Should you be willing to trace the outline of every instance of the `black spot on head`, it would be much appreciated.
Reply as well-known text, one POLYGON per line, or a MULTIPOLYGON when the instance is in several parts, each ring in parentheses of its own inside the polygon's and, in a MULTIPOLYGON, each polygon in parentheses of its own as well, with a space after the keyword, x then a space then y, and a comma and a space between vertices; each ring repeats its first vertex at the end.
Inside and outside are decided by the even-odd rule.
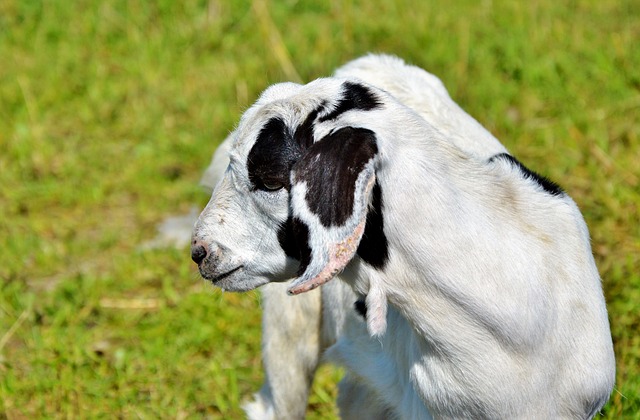
POLYGON ((356 301, 354 305, 356 312, 366 320, 367 311, 366 302, 364 298, 361 298, 356 301))
POLYGON ((311 211, 318 216, 322 225, 326 227, 343 225, 353 213, 355 186, 357 178, 368 162, 376 155, 378 151, 374 132, 362 128, 344 127, 328 135, 311 146, 307 152, 294 167, 296 174, 296 181, 306 182, 307 189, 306 200, 311 211))
POLYGON ((314 142, 314 123, 320 111, 325 108, 323 104, 321 106, 312 111, 306 118, 304 122, 297 127, 294 134, 294 138, 297 143, 301 148, 305 150, 311 146, 314 142))
POLYGON ((553 196, 558 196, 564 194, 564 192, 560 186, 547 178, 529 169, 514 157, 506 153, 500 153, 490 158, 490 163, 498 159, 502 159, 510 163, 514 167, 519 169, 525 179, 529 179, 535 181, 544 191, 553 196))
POLYGON ((254 145, 248 155, 247 162, 247 168, 250 180, 255 189, 268 189, 265 185, 281 185, 290 190, 290 171, 293 165, 299 158, 302 152, 299 145, 295 142, 293 136, 287 128, 283 120, 279 118, 271 118, 263 127, 258 136, 254 145))
POLYGON ((372 191, 372 202, 368 210, 365 228, 362 238, 357 250, 357 255, 364 261, 375 268, 380 270, 384 268, 389 258, 388 251, 388 243, 384 231, 382 191, 378 182, 376 182, 372 191))
POLYGON ((309 246, 309 231, 307 226, 303 222, 296 218, 289 216, 285 223, 281 225, 278 234, 279 243, 287 256, 300 261, 300 266, 298 272, 298 276, 305 272, 311 260, 311 250, 309 246))
POLYGON ((346 112, 352 110, 356 110, 369 111, 380 107, 383 105, 372 91, 367 87, 358 83, 346 82, 343 85, 342 97, 338 102, 335 108, 328 114, 321 117, 318 121, 322 122, 334 119, 346 112))

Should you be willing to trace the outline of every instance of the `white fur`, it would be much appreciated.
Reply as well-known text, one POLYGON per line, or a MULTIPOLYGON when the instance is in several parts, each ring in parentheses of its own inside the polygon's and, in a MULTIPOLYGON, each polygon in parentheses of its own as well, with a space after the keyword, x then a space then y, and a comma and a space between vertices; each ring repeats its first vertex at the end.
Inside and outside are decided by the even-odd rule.
MULTIPOLYGON (((280 115, 292 128, 324 100, 338 98, 343 78, 364 80, 384 103, 383 109, 350 112, 316 126, 316 138, 342 126, 364 127, 375 132, 379 151, 375 161, 376 177, 384 192, 385 234, 389 240, 390 259, 382 272, 354 259, 340 277, 358 294, 367 297, 369 327, 352 312, 353 295, 340 291, 336 306, 320 315, 325 298, 309 293, 287 299, 309 299, 309 305, 270 305, 265 301, 265 336, 280 335, 278 323, 284 313, 285 327, 298 332, 295 341, 278 339, 274 347, 263 345, 273 373, 283 373, 285 381, 275 379, 247 410, 251 414, 300 417, 310 380, 294 382, 295 410, 277 413, 280 402, 269 400, 276 387, 288 387, 286 380, 301 373, 310 377, 319 359, 307 356, 320 353, 327 342, 314 341, 326 318, 337 318, 331 339, 340 338, 327 354, 349 370, 339 399, 343 416, 357 415, 364 407, 372 409, 371 417, 435 418, 586 418, 594 415, 606 401, 613 385, 615 370, 610 332, 599 277, 591 254, 588 231, 577 207, 567 195, 550 196, 505 160, 487 161, 488 157, 506 151, 498 141, 453 103, 437 78, 391 57, 369 56, 346 65, 336 78, 319 80, 304 86, 289 84, 271 87, 243 117, 232 141, 230 166, 195 228, 194 237, 207 242, 210 250, 220 256, 220 273, 242 264, 242 268, 219 285, 232 290, 247 290, 272 281, 293 277, 295 268, 280 249, 274 232, 289 212, 286 192, 271 194, 249 190, 244 162, 262 124, 272 115, 280 115)), ((322 287, 323 292, 339 282, 335 280, 322 287)), ((317 225, 311 235, 325 235, 317 225)))

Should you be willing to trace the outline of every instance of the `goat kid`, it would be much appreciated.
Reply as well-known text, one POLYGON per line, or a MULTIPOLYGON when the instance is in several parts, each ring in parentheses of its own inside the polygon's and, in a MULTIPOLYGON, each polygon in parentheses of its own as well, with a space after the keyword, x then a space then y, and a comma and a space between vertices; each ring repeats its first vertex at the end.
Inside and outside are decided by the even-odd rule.
MULTIPOLYGON (((342 335, 354 338, 359 334, 367 341, 367 336, 353 310, 353 303, 357 298, 344 282, 330 282, 319 291, 312 291, 292 299, 285 296, 286 283, 270 283, 261 287, 263 318, 263 361, 265 372, 265 382, 253 401, 244 406, 249 419, 303 419, 314 373, 320 361, 319 356, 342 335), (349 334, 343 334, 344 321, 348 320, 349 334)), ((485 158, 506 151, 496 139, 452 101, 440 80, 431 74, 417 67, 408 65, 396 57, 381 55, 369 55, 353 61, 338 69, 335 76, 356 77, 386 91, 411 108, 428 121, 448 131, 450 139, 467 152, 485 158)), ((390 418, 389 411, 366 383, 359 384, 358 375, 345 376, 340 385, 341 390, 338 404, 343 418, 390 418)), ((218 148, 202 179, 202 184, 212 190, 223 175, 228 165, 228 153, 231 143, 231 135, 218 148)))
MULTIPOLYGON (((606 401, 612 388, 615 369, 607 316, 598 274, 591 253, 587 228, 574 202, 554 184, 527 170, 461 110, 431 121, 375 85, 353 77, 320 79, 307 85, 283 84, 270 87, 242 118, 232 140, 229 167, 194 229, 192 252, 203 276, 226 290, 249 290, 264 284, 296 277, 288 292, 301 294, 331 280, 339 271, 358 296, 366 297, 367 334, 348 319, 344 335, 329 353, 348 367, 353 384, 365 384, 371 395, 381 396, 389 412, 401 418, 445 418, 592 417, 606 401), (484 139, 499 152, 489 159, 472 151, 476 138, 484 139), (465 125, 454 122, 463 114, 465 125)), ((352 394, 368 393, 357 387, 352 394)))

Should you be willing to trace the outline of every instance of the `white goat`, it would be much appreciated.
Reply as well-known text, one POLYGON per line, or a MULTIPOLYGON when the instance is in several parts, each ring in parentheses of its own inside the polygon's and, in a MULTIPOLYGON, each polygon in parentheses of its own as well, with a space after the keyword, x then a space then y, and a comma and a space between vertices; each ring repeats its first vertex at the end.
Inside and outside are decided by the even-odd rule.
MULTIPOLYGON (((263 331, 263 361, 265 372, 265 382, 253 401, 244 406, 250 419, 303 418, 306 410, 308 393, 312 383, 313 375, 319 363, 319 356, 342 335, 345 319, 350 318, 350 324, 358 325, 360 318, 354 319, 353 303, 356 299, 350 287, 341 282, 330 282, 319 291, 299 295, 298 299, 288 298, 284 292, 287 286, 283 283, 270 283, 262 287, 263 331)), ((450 133, 450 139, 467 152, 486 158, 505 151, 501 144, 480 125, 453 102, 439 79, 418 67, 407 65, 399 58, 380 55, 370 55, 350 62, 336 71, 336 77, 356 77, 387 91, 433 124, 441 127, 450 133)), ((342 415, 347 418, 386 418, 388 412, 365 384, 358 393, 356 384, 349 375, 342 381, 341 388, 348 390, 339 394, 349 396, 338 400, 342 415)), ((231 135, 218 148, 202 179, 202 184, 212 190, 223 175, 228 165, 228 154, 231 144, 231 135)))
MULTIPOLYGON (((361 75, 321 79, 307 85, 281 84, 270 87, 243 117, 232 138, 230 166, 194 229, 192 255, 204 277, 227 290, 250 290, 268 282, 297 277, 288 290, 295 295, 325 283, 343 269, 342 279, 366 300, 366 328, 356 317, 347 317, 344 334, 330 352, 332 358, 344 364, 350 373, 341 388, 341 413, 359 414, 378 400, 377 413, 406 418, 461 418, 592 417, 606 401, 613 384, 615 367, 605 305, 584 222, 574 202, 554 184, 525 169, 497 141, 451 101, 435 77, 389 58, 370 56, 344 67, 374 75, 386 65, 416 77, 399 84, 392 72, 368 78, 361 75), (400 98, 399 92, 430 86, 430 92, 400 98)), ((310 328, 318 330, 319 303, 311 308, 310 328)))

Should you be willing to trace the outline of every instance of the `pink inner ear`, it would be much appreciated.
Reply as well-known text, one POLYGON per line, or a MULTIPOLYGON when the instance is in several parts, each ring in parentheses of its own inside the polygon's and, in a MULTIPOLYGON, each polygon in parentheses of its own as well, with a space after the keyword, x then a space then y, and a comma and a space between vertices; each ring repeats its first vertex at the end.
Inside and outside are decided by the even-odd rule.
POLYGON ((332 279, 336 275, 341 272, 353 257, 356 252, 365 228, 366 217, 357 225, 352 234, 342 241, 329 245, 329 261, 318 275, 308 280, 299 282, 295 281, 293 285, 288 290, 289 295, 295 295, 312 290, 332 279))

